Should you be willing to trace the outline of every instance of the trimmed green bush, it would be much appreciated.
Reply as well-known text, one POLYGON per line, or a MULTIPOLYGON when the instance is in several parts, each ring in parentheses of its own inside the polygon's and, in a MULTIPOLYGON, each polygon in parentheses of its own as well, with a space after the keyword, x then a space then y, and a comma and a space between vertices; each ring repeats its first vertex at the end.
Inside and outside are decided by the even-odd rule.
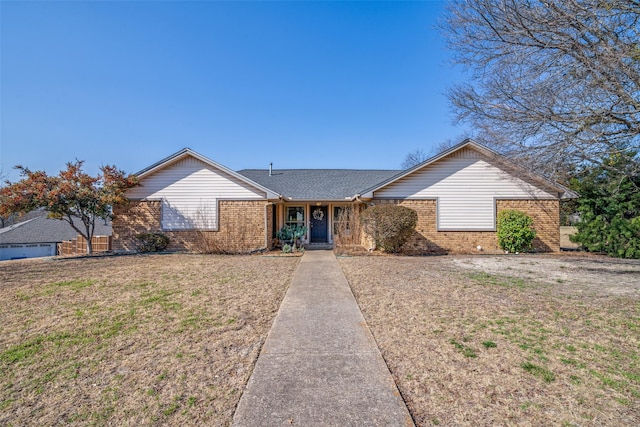
POLYGON ((137 241, 136 248, 139 252, 143 253, 150 252, 157 252, 164 251, 167 247, 169 243, 169 238, 165 234, 159 233, 143 233, 135 236, 137 241))
POLYGON ((404 244, 414 232, 417 222, 418 217, 417 212, 407 207, 396 205, 381 205, 369 208, 363 211, 360 217, 360 222, 365 232, 373 238, 377 246, 386 252, 393 253, 397 253, 404 244))
POLYGON ((497 227, 497 234, 499 246, 504 250, 510 252, 522 252, 531 249, 533 240, 536 236, 536 232, 532 229, 533 222, 532 218, 522 211, 508 209, 502 211, 498 214, 497 227))

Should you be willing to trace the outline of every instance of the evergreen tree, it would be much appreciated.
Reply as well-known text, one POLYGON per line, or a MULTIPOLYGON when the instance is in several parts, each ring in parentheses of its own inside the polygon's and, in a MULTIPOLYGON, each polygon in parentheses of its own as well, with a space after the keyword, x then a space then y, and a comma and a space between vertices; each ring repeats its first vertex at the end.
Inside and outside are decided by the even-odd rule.
MULTIPOLYGON (((571 240, 582 245, 586 251, 602 252, 614 257, 629 258, 640 258, 640 174, 631 170, 632 166, 626 161, 627 156, 609 156, 600 167, 587 169, 576 178, 572 179, 572 187, 579 193, 578 206, 580 220, 577 224, 578 233, 572 236, 571 240)), ((637 157, 635 152, 630 158, 637 157)))

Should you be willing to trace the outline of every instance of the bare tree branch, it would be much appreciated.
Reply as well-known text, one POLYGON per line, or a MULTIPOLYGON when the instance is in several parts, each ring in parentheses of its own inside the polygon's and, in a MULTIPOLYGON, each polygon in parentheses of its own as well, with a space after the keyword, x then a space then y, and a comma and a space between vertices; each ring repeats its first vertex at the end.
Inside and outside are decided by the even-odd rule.
POLYGON ((625 156, 638 169, 640 165, 637 154, 640 149, 640 1, 634 0, 451 0, 442 27, 457 63, 469 68, 473 82, 456 85, 450 90, 449 97, 458 120, 470 123, 474 128, 474 138, 506 154, 528 159, 548 174, 561 167, 598 163, 609 155, 625 156))
POLYGON ((407 154, 401 165, 402 169, 408 169, 416 165, 421 163, 429 158, 428 154, 422 149, 419 148, 407 154))

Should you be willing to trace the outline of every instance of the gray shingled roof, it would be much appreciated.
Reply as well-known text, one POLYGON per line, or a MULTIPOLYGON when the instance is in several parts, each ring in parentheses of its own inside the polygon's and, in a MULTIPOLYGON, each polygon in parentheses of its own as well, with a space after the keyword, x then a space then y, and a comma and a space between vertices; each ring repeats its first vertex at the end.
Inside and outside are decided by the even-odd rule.
MULTIPOLYGON (((0 244, 50 243, 59 242, 75 239, 79 234, 65 221, 47 218, 47 212, 42 211, 41 214, 35 217, 0 229, 0 244)), ((102 220, 97 220, 94 233, 95 236, 112 235, 111 223, 106 223, 102 220)), ((81 222, 77 219, 76 224, 81 227, 84 227, 81 222)))
POLYGON ((294 200, 316 201, 341 200, 352 197, 364 190, 384 181, 402 171, 396 170, 364 170, 342 169, 283 169, 273 170, 271 177, 268 170, 260 169, 246 169, 238 171, 238 173, 263 186, 285 197, 294 200))

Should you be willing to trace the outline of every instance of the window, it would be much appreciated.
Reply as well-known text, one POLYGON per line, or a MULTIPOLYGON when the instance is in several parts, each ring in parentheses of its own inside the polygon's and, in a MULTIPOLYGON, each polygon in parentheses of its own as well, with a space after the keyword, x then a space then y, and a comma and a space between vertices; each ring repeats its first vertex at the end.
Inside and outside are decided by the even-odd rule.
POLYGON ((285 226, 301 226, 299 227, 305 226, 304 207, 286 207, 285 226))
POLYGON ((217 203, 215 199, 201 199, 197 201, 185 199, 171 202, 165 198, 162 202, 161 217, 162 230, 170 231, 187 230, 217 230, 217 203))

